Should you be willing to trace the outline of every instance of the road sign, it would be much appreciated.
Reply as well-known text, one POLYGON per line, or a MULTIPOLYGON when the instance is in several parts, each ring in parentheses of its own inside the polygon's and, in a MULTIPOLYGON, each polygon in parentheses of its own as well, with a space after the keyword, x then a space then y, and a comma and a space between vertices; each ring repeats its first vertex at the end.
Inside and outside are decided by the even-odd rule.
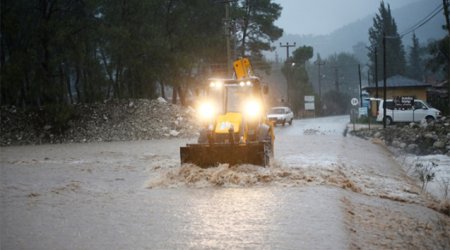
POLYGON ((364 116, 368 116, 368 112, 367 107, 360 107, 358 111, 358 117, 364 116))
POLYGON ((315 107, 314 96, 304 96, 304 100, 305 110, 315 110, 315 107))
POLYGON ((351 99, 351 103, 353 106, 357 106, 359 102, 357 98, 353 98, 351 99))
POLYGON ((305 110, 315 110, 315 108, 314 103, 305 103, 305 110))
POLYGON ((304 101, 307 102, 314 102, 314 96, 304 96, 304 101))

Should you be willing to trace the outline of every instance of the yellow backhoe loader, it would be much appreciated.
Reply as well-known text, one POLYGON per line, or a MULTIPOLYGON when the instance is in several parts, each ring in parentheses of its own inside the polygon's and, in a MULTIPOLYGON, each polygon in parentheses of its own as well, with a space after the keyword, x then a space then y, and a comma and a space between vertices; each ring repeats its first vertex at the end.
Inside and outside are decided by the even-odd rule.
POLYGON ((250 164, 268 166, 274 152, 274 140, 273 125, 266 118, 266 107, 264 97, 268 92, 268 86, 262 85, 259 78, 254 76, 250 62, 247 58, 240 58, 233 63, 235 74, 235 79, 224 79, 212 78, 204 88, 203 95, 198 97, 197 113, 203 127, 200 132, 197 144, 188 144, 180 149, 181 163, 191 163, 203 167, 215 166, 220 163, 227 163, 231 165, 242 164, 250 164))

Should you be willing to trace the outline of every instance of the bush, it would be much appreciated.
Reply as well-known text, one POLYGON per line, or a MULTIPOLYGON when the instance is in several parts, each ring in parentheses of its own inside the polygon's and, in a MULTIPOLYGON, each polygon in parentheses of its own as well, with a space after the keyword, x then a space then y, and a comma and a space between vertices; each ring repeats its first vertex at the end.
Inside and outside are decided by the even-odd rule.
POLYGON ((69 121, 75 118, 75 109, 71 105, 63 104, 52 104, 46 106, 41 110, 42 120, 43 126, 50 126, 49 130, 50 129, 53 133, 62 134, 69 128, 69 121))

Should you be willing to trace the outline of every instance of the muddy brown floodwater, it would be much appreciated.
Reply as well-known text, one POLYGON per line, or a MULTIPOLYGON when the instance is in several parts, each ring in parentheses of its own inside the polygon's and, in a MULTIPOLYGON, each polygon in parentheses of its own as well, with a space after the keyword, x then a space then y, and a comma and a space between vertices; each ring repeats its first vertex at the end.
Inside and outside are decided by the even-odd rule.
POLYGON ((386 149, 379 143, 343 136, 348 117, 294 120, 293 126, 276 127, 275 158, 271 167, 263 168, 250 165, 230 166, 223 164, 213 168, 202 169, 192 165, 179 166, 179 147, 196 139, 183 139, 9 147, 1 147, 1 227, 0 238, 1 249, 170 249, 239 248, 262 249, 278 248, 287 249, 450 249, 450 218, 441 212, 439 203, 421 192, 417 183, 408 177, 386 149))

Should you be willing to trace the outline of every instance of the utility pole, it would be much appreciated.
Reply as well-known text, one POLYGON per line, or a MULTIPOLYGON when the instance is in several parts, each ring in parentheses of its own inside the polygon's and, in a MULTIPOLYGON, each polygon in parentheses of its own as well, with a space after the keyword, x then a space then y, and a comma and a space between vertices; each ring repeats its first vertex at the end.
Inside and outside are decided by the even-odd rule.
POLYGON ((321 66, 326 64, 324 63, 326 62, 322 62, 322 61, 318 59, 316 62, 314 62, 318 67, 318 80, 319 96, 320 101, 321 99, 321 66))
POLYGON ((359 85, 360 101, 360 107, 364 106, 363 105, 362 94, 362 90, 361 75, 361 71, 360 64, 358 64, 358 68, 359 80, 359 85))
POLYGON ((387 93, 386 88, 386 35, 384 31, 383 32, 383 42, 382 40, 383 48, 383 86, 384 84, 383 91, 383 128, 386 129, 386 106, 387 108, 386 97, 387 93))
MULTIPOLYGON (((450 24, 449 11, 450 5, 449 0, 443 0, 444 16, 445 16, 446 24, 446 28, 448 32, 448 36, 450 37, 450 24)), ((448 56, 447 58, 447 69, 448 93, 450 93, 450 59, 448 56)), ((448 113, 450 113, 450 99, 448 102, 448 113)))
POLYGON ((374 79, 375 83, 376 91, 375 97, 377 98, 379 97, 378 88, 378 61, 377 57, 378 57, 377 47, 375 47, 375 51, 374 51, 375 56, 374 60, 375 58, 375 68, 374 79))
POLYGON ((289 49, 290 47, 294 47, 296 46, 296 42, 292 43, 294 44, 289 44, 289 42, 287 42, 284 46, 281 42, 280 45, 280 47, 283 47, 281 48, 285 47, 286 49, 286 62, 288 62, 289 56, 289 49))
POLYGON ((292 79, 292 69, 290 64, 289 63, 289 49, 290 47, 294 47, 296 46, 296 42, 292 43, 294 44, 289 44, 289 42, 287 42, 284 46, 280 41, 280 47, 285 47, 286 49, 286 59, 285 63, 288 71, 287 72, 287 101, 289 105, 291 105, 290 100, 290 95, 291 95, 290 91, 290 87, 292 79))
POLYGON ((229 1, 224 1, 225 5, 225 26, 226 38, 227 56, 227 76, 229 77, 231 74, 232 69, 231 66, 231 56, 230 37, 230 27, 229 8, 229 1))
POLYGON ((228 76, 230 76, 232 71, 231 54, 231 41, 230 43, 231 37, 231 33, 230 35, 231 27, 230 12, 230 8, 229 4, 234 0, 217 0, 213 1, 216 3, 220 3, 225 5, 225 18, 223 19, 224 25, 224 30, 226 41, 226 53, 227 61, 226 72, 228 76))
POLYGON ((339 93, 339 82, 338 67, 336 66, 334 67, 335 75, 335 85, 337 93, 339 93))

